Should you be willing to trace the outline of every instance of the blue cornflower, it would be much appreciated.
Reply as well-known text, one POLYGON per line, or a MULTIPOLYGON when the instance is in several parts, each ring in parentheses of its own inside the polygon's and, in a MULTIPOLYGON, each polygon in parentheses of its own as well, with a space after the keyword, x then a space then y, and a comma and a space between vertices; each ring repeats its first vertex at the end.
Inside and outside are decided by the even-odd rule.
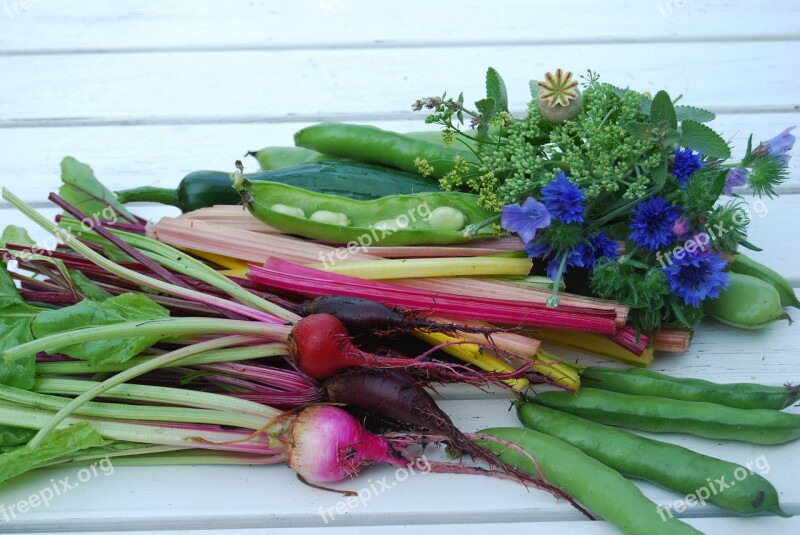
POLYGON ((681 214, 682 208, 670 205, 667 200, 659 196, 655 196, 638 203, 632 211, 631 223, 628 227, 631 231, 630 238, 636 246, 644 248, 651 251, 655 251, 664 246, 672 243, 675 239, 672 228, 675 221, 681 214))
POLYGON ((556 175, 554 179, 541 189, 542 201, 552 215, 558 218, 565 224, 574 223, 583 223, 584 205, 583 207, 584 194, 583 190, 571 183, 564 173, 561 172, 556 175))
MULTIPOLYGON (((546 273, 554 282, 556 280, 563 256, 558 255, 556 251, 551 251, 549 246, 540 240, 538 241, 529 243, 524 249, 530 258, 541 258, 547 262, 546 273)), ((562 274, 566 273, 569 267, 586 267, 591 269, 594 262, 594 256, 592 248, 584 242, 580 242, 573 250, 568 253, 562 274)))
POLYGON ((674 162, 672 168, 672 173, 680 187, 685 188, 688 181, 699 169, 705 166, 701 159, 702 153, 695 154, 692 149, 685 149, 681 150, 677 150, 673 152, 674 158, 674 162))
POLYGON ((551 216, 545 205, 531 197, 527 198, 522 205, 518 204, 511 204, 503 206, 501 216, 501 226, 505 229, 512 232, 516 232, 524 243, 531 243, 539 229, 543 229, 550 225, 551 220, 551 216))
POLYGON ((670 286, 670 290, 679 297, 683 299, 685 304, 696 308, 700 307, 702 301, 708 298, 718 298, 721 290, 727 289, 730 283, 728 274, 725 270, 729 264, 721 254, 695 250, 692 254, 685 250, 685 254, 679 260, 676 256, 672 264, 663 268, 670 286))
POLYGON ((618 256, 618 245, 616 241, 603 232, 600 232, 592 237, 590 241, 592 245, 593 251, 592 251, 594 258, 599 258, 606 257, 614 261, 618 256))
POLYGON ((726 195, 731 196, 734 187, 742 186, 746 184, 749 171, 745 169, 735 168, 729 171, 726 176, 723 192, 726 195))

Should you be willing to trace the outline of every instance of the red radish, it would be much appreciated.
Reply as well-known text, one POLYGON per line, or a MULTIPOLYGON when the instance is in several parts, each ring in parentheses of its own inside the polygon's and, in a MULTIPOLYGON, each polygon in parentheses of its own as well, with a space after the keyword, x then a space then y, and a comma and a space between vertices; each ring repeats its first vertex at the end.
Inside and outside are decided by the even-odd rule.
POLYGON ((361 350, 354 346, 347 330, 339 319, 329 314, 313 314, 298 320, 289 337, 289 352, 300 370, 315 379, 323 379, 331 376, 348 367, 380 367, 408 365, 419 362, 414 359, 383 358, 361 350))
POLYGON ((320 483, 334 482, 353 476, 363 467, 371 464, 384 462, 398 466, 404 466, 409 462, 394 453, 386 441, 365 431, 354 417, 340 408, 328 405, 315 405, 302 410, 293 422, 287 438, 288 456, 287 463, 291 469, 307 480, 320 483))
POLYGON ((330 377, 347 368, 404 368, 425 373, 430 381, 445 382, 461 382, 477 385, 491 383, 507 387, 502 381, 519 376, 525 372, 524 368, 508 374, 498 373, 492 374, 475 370, 463 365, 435 361, 425 362, 426 352, 415 358, 404 358, 384 357, 363 350, 355 346, 346 328, 338 318, 329 314, 313 314, 299 320, 288 337, 289 353, 298 369, 312 378, 320 380, 330 377))

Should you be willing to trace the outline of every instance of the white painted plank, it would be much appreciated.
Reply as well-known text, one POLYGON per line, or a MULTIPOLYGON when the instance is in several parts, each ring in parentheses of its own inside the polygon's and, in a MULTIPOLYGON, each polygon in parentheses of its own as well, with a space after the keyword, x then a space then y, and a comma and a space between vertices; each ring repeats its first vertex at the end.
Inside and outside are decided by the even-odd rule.
MULTIPOLYGON (((235 159, 243 157, 246 151, 268 146, 292 146, 295 131, 314 123, 308 122, 261 124, 171 125, 155 126, 34 128, 0 129, 0 185, 14 186, 23 182, 27 187, 16 193, 28 201, 41 201, 59 184, 59 163, 65 155, 71 155, 91 165, 101 180, 117 190, 146 185, 174 188, 187 173, 200 169, 232 170, 235 159)), ((771 138, 787 126, 800 124, 800 113, 723 114, 709 125, 733 142, 733 157, 743 157, 748 135, 754 133, 754 143, 771 138)), ((395 131, 436 130, 436 126, 424 124, 424 115, 420 114, 405 120, 360 122, 395 131)), ((782 192, 800 192, 800 156, 790 159, 790 179, 778 189, 782 192)), ((258 165, 254 158, 243 158, 247 171, 257 171, 258 165)))
POLYGON ((650 2, 627 0, 600 3, 589 0, 571 1, 568 14, 560 24, 544 2, 501 1, 489 8, 485 2, 474 0, 431 2, 421 0, 373 2, 366 0, 304 0, 291 2, 234 0, 172 1, 141 0, 128 3, 104 0, 43 2, 39 0, 6 0, 0 11, 0 53, 35 53, 60 51, 225 49, 303 47, 409 46, 421 43, 450 46, 463 43, 620 42, 634 41, 781 38, 798 36, 798 5, 790 0, 771 1, 769 11, 745 0, 661 0, 650 2))
POLYGON ((800 42, 761 42, 657 44, 584 46, 464 47, 449 52, 445 63, 439 50, 430 48, 299 51, 244 51, 235 53, 207 52, 184 54, 130 54, 123 57, 112 54, 0 58, 0 69, 4 74, 0 86, 0 126, 142 124, 291 121, 330 118, 370 120, 409 116, 411 103, 419 97, 463 90, 469 102, 484 96, 483 74, 490 64, 506 77, 512 110, 521 111, 529 99, 528 81, 560 65, 581 74, 590 68, 601 73, 605 81, 646 91, 666 89, 674 95, 685 94, 683 102, 720 111, 788 111, 797 106, 800 92, 800 42))
MULTIPOLYGON (((302 486, 286 467, 116 467, 113 474, 105 477, 102 473, 52 501, 49 507, 30 511, 6 526, 19 530, 47 530, 134 529, 206 529, 270 527, 320 527, 326 524, 320 512, 335 506, 342 497, 302 486)), ((343 514, 327 515, 328 523, 336 526, 414 524, 579 521, 581 515, 564 502, 556 502, 550 495, 534 490, 527 491, 516 483, 492 480, 482 477, 417 473, 400 482, 393 468, 373 467, 363 472, 359 478, 333 486, 337 488, 357 491, 385 477, 390 488, 364 504, 353 507, 343 514)), ((800 514, 800 489, 796 484, 800 468, 794 459, 800 451, 798 443, 770 447, 710 441, 675 435, 661 437, 701 452, 744 464, 763 456, 764 473, 779 490, 785 511, 800 514)), ((507 401, 472 401, 443 402, 442 406, 466 432, 489 426, 517 426, 514 414, 507 411, 507 401)), ((77 466, 29 473, 6 484, 1 503, 12 504, 65 476, 74 483, 78 476, 77 466)), ((680 496, 641 482, 643 492, 661 505, 670 504, 680 496)), ((710 506, 698 506, 684 513, 688 517, 729 516, 710 506)), ((425 453, 432 461, 438 453, 430 450, 425 453)))
MULTIPOLYGON (((405 524, 401 525, 381 526, 380 533, 387 535, 429 534, 434 535, 483 535, 501 530, 514 533, 523 533, 532 532, 538 535, 559 535, 577 533, 585 535, 618 535, 620 531, 605 521, 510 522, 503 523, 461 524, 455 518, 452 524, 418 525, 405 524)), ((800 528, 800 518, 785 519, 768 517, 752 517, 750 518, 691 518, 684 521, 705 533, 724 533, 728 535, 750 535, 754 532, 765 535, 773 535, 797 532, 800 528)), ((294 528, 276 529, 269 526, 269 533, 276 535, 296 535, 300 531, 305 535, 360 535, 373 534, 377 529, 373 526, 352 526, 342 527, 329 525, 321 528, 294 528)), ((93 535, 190 535, 195 531, 180 530, 176 531, 160 531, 113 531, 93 532, 93 535)), ((235 531, 240 535, 261 535, 265 533, 266 526, 261 528, 243 529, 235 531)), ((230 530, 204 530, 196 535, 229 535, 230 530)), ((81 532, 36 532, 40 535, 85 535, 81 532)))

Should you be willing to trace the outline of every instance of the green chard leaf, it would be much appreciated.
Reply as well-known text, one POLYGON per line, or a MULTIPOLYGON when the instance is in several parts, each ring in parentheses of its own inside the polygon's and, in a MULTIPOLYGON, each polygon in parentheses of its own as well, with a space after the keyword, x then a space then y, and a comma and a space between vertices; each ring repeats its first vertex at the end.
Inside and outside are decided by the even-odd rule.
POLYGON ((113 210, 108 207, 111 206, 120 214, 132 221, 137 220, 117 199, 115 195, 98 181, 91 167, 69 156, 63 159, 61 163, 61 178, 63 183, 59 191, 60 196, 89 216, 95 216, 106 219, 112 219, 115 215, 113 210))
POLYGON ((6 247, 5 246, 10 243, 16 245, 31 246, 35 245, 35 243, 28 233, 27 230, 21 227, 13 225, 8 225, 0 236, 0 246, 6 247))
MULTIPOLYGON (((4 263, 0 261, 0 352, 4 351, 33 339, 31 324, 41 310, 25 303, 17 290, 13 280, 7 271, 4 263)), ((35 355, 10 362, 0 359, 0 384, 27 390, 33 386, 35 370, 35 355)))
POLYGON ((3 482, 61 457, 83 449, 101 446, 108 442, 87 422, 82 422, 74 425, 56 430, 49 434, 43 442, 36 449, 32 449, 25 445, 0 455, 0 482, 3 482))
POLYGON ((707 157, 721 159, 728 159, 731 155, 731 151, 729 146, 726 141, 713 130, 707 126, 693 120, 684 120, 681 125, 681 133, 680 144, 684 147, 690 148, 696 151, 701 152, 707 157))
POLYGON ((35 435, 35 431, 23 428, 0 425, 0 448, 6 448, 20 446, 26 444, 35 435))
POLYGON ((75 270, 68 270, 69 275, 73 284, 75 290, 84 298, 94 301, 104 301, 113 296, 101 288, 79 271, 75 270))
POLYGON ((664 90, 657 92, 654 97, 650 109, 650 117, 653 124, 658 124, 665 121, 672 129, 677 129, 678 124, 675 109, 669 96, 664 90))
POLYGON ((487 97, 494 99, 496 106, 496 111, 508 111, 508 99, 507 90, 504 82, 498 71, 491 67, 489 67, 486 74, 486 85, 487 97))
MULTIPOLYGON (((168 317, 169 312, 143 294, 129 293, 110 298, 100 302, 86 299, 72 306, 59 309, 41 312, 32 325, 34 335, 38 338, 51 334, 63 332, 88 326, 107 325, 136 320, 150 320, 168 317)), ((156 343, 161 338, 156 336, 142 337, 128 336, 122 339, 100 340, 65 347, 51 348, 72 357, 95 364, 117 363, 124 362, 156 343)))

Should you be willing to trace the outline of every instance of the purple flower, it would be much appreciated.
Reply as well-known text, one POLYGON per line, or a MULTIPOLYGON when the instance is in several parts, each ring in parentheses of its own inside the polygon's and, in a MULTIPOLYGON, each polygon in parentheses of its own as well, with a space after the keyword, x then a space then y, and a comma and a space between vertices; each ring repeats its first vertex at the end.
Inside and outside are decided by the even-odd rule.
POLYGON ((701 302, 707 298, 718 298, 721 291, 729 287, 729 275, 725 270, 728 264, 721 254, 701 251, 689 253, 686 249, 684 254, 680 259, 676 256, 674 262, 663 269, 673 293, 684 300, 685 304, 697 308, 701 307, 701 302))
POLYGON ((780 158, 784 163, 788 162, 790 156, 787 152, 792 149, 797 137, 789 133, 796 127, 792 126, 787 128, 782 132, 776 136, 758 146, 753 152, 753 154, 760 155, 768 154, 768 155, 780 158))
POLYGON ((672 206, 664 197, 655 196, 638 203, 632 211, 631 224, 627 227, 631 230, 630 238, 636 246, 652 251, 656 250, 675 241, 675 237, 672 228, 677 218, 681 215, 682 209, 676 206, 672 206))
POLYGON ((749 171, 741 168, 734 168, 729 171, 726 176, 723 192, 726 195, 731 196, 734 187, 742 186, 746 184, 749 171))
POLYGON ((683 218, 678 218, 674 223, 672 227, 672 231, 679 239, 687 235, 689 231, 689 223, 683 218))
POLYGON ((583 190, 571 183, 564 173, 560 171, 552 181, 542 188, 542 201, 552 215, 556 217, 566 224, 573 223, 583 223, 584 205, 583 207, 584 194, 583 190))
POLYGON ((539 229, 545 228, 550 225, 551 220, 551 216, 545 205, 529 196, 522 205, 518 204, 512 204, 506 205, 502 208, 501 221, 501 226, 505 229, 512 232, 516 232, 524 243, 530 243, 535 237, 539 229))
POLYGON ((681 150, 677 150, 673 152, 674 158, 672 169, 672 173, 680 187, 685 188, 688 181, 699 169, 705 166, 701 159, 703 154, 699 153, 695 154, 692 149, 685 149, 681 150))

